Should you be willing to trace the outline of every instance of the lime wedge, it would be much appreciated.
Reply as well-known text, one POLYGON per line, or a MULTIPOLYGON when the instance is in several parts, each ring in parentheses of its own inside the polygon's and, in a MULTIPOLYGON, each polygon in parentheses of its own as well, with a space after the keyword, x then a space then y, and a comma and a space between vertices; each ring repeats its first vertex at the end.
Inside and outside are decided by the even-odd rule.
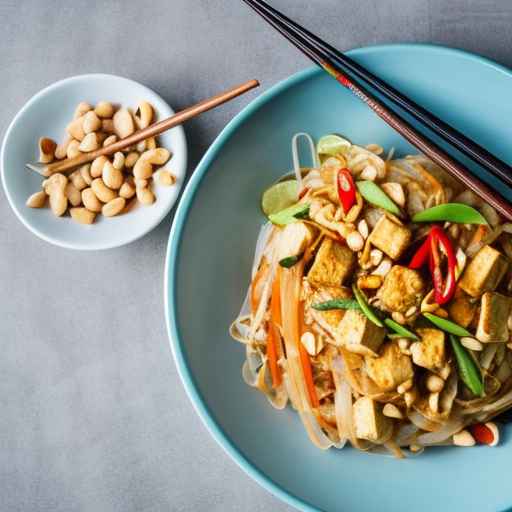
POLYGON ((329 134, 321 137, 317 144, 317 153, 320 155, 326 155, 335 156, 338 154, 345 154, 352 145, 350 141, 338 135, 334 134, 329 134))
POLYGON ((289 180, 276 183, 263 192, 261 200, 261 207, 264 213, 267 217, 283 210, 297 203, 298 197, 298 184, 296 180, 289 180))

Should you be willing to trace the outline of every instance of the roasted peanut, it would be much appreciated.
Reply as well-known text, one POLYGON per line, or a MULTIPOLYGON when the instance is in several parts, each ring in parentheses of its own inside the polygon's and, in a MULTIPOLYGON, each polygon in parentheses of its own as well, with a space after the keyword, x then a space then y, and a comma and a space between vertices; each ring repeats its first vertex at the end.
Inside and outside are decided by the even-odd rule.
POLYGON ((119 189, 123 183, 124 178, 122 173, 119 169, 115 168, 113 164, 108 160, 104 165, 102 173, 102 178, 105 185, 111 189, 119 189))
POLYGON ((128 181, 125 181, 119 190, 119 195, 124 198, 128 199, 132 198, 135 194, 135 187, 131 185, 128 181))
POLYGON ((73 158, 77 156, 81 153, 79 148, 80 144, 81 143, 77 140, 72 139, 68 144, 66 154, 68 158, 73 158))
POLYGON ((132 168, 135 164, 139 158, 139 156, 140 156, 138 152, 130 152, 125 158, 125 167, 130 168, 132 168))
POLYGON ((84 224, 92 224, 94 221, 97 214, 83 207, 74 207, 70 209, 70 214, 73 220, 79 223, 84 224))
POLYGON ((136 190, 137 198, 141 204, 148 205, 152 204, 155 200, 155 197, 153 193, 150 189, 146 187, 147 188, 137 188, 136 190))
POLYGON ((400 183, 392 182, 387 182, 380 185, 387 195, 400 207, 404 207, 405 203, 405 194, 402 186, 400 183))
POLYGON ((93 212, 101 212, 102 204, 96 196, 92 188, 87 188, 81 191, 81 195, 82 201, 85 207, 89 210, 93 212))
POLYGON ((121 108, 114 114, 113 118, 114 130, 116 134, 119 138, 124 138, 134 133, 135 129, 134 122, 131 113, 125 108, 121 108))
POLYGON ((443 379, 437 375, 436 374, 430 373, 427 378, 426 381, 426 386, 429 391, 433 393, 438 393, 443 389, 444 385, 445 384, 443 379))
POLYGON ((74 113, 74 117, 72 118, 76 119, 81 117, 88 112, 92 110, 92 107, 89 103, 85 102, 80 102, 77 106, 74 113))
POLYGON ((67 182, 65 190, 65 194, 68 200, 71 204, 71 205, 75 207, 80 205, 81 203, 81 195, 80 190, 79 190, 74 186, 72 182, 67 182))
POLYGON ((42 190, 33 194, 27 199, 26 204, 28 207, 33 208, 41 208, 45 206, 47 196, 46 191, 42 190))
POLYGON ((105 101, 99 101, 94 110, 94 111, 98 117, 107 119, 112 117, 114 113, 114 109, 113 105, 109 102, 105 101))
POLYGON ((59 160, 66 158, 67 154, 67 148, 72 138, 66 135, 66 139, 60 144, 58 144, 55 150, 55 158, 59 160))
POLYGON ((381 276, 375 275, 368 275, 360 276, 357 281, 359 288, 366 289, 376 289, 381 286, 383 281, 381 276))
POLYGON ((357 231, 353 231, 347 236, 346 241, 347 245, 352 251, 357 252, 363 249, 364 244, 364 240, 361 234, 357 231))
POLYGON ((83 129, 83 116, 75 119, 70 123, 68 125, 66 129, 67 133, 74 139, 79 140, 77 141, 82 141, 85 136, 85 133, 83 129))
POLYGON ((175 184, 176 182, 176 178, 173 174, 166 170, 159 170, 158 175, 159 183, 164 186, 171 186, 175 184))
POLYGON ((98 157, 93 161, 91 165, 90 172, 92 178, 97 178, 101 176, 103 171, 103 167, 104 165, 108 160, 109 159, 105 156, 103 155, 98 157))
POLYGON ((95 194, 98 199, 104 203, 107 203, 116 197, 116 193, 111 188, 107 187, 102 178, 97 178, 92 181, 91 187, 95 194))
POLYGON ((121 197, 117 197, 106 204, 102 206, 102 214, 106 217, 110 217, 118 215, 124 208, 126 203, 125 198, 121 197))
POLYGON ((94 132, 86 134, 79 146, 79 150, 82 152, 88 152, 96 150, 100 147, 100 138, 98 134, 94 132))
POLYGON ((49 138, 44 137, 39 139, 39 162, 44 163, 49 163, 53 161, 55 156, 55 151, 57 147, 56 142, 49 138))
POLYGON ((116 152, 114 155, 113 163, 113 167, 119 170, 122 170, 125 164, 125 157, 123 153, 121 152, 116 152))
POLYGON ((136 122, 139 129, 145 128, 151 124, 153 117, 153 107, 147 101, 143 101, 139 103, 139 104, 135 112, 134 117, 136 122))
POLYGON ((91 164, 84 164, 84 165, 80 167, 79 171, 82 178, 88 187, 92 182, 92 177, 90 173, 91 164))
POLYGON ((56 216, 61 216, 65 213, 68 204, 68 200, 65 194, 65 191, 68 181, 67 177, 59 173, 55 173, 49 177, 45 186, 45 191, 49 196, 49 200, 52 211, 56 216))
POLYGON ((116 142, 117 140, 117 136, 114 134, 113 134, 109 136, 103 141, 103 146, 106 147, 116 142))
POLYGON ((69 175, 69 180, 73 183, 74 187, 80 191, 81 190, 87 187, 88 185, 86 181, 81 174, 79 170, 75 171, 69 175))

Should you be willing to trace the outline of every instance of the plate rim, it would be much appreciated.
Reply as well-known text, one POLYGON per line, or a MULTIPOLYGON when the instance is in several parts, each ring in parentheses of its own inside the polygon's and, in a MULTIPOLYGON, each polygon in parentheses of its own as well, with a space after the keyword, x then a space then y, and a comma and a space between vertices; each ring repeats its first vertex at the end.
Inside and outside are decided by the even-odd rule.
MULTIPOLYGON (((147 91, 168 108, 171 116, 177 113, 161 95, 146 85, 130 78, 110 73, 84 73, 63 78, 47 85, 32 95, 16 113, 5 131, 0 150, 0 175, 3 189, 9 204, 17 219, 34 235, 48 243, 62 248, 80 251, 101 251, 121 247, 136 241, 145 236, 156 228, 176 205, 179 201, 183 181, 180 180, 178 193, 175 198, 156 220, 140 233, 129 237, 118 243, 113 243, 82 245, 67 242, 45 233, 34 226, 24 218, 18 208, 7 184, 6 172, 4 166, 4 161, 7 150, 7 144, 12 131, 19 120, 24 114, 46 95, 59 88, 77 81, 93 79, 108 79, 128 83, 147 91)), ((188 149, 186 135, 182 124, 173 128, 176 132, 183 158, 183 179, 186 178, 188 162, 188 149)))
MULTIPOLYGON (((316 67, 309 67, 279 81, 249 103, 221 130, 197 165, 183 191, 182 196, 178 204, 170 231, 167 247, 164 272, 164 302, 166 326, 172 355, 186 393, 196 412, 209 433, 234 462, 250 477, 270 493, 287 504, 301 511, 308 512, 323 512, 318 507, 286 490, 268 476, 249 460, 229 437, 215 419, 215 414, 207 405, 197 385, 185 355, 177 321, 176 274, 176 263, 181 243, 181 237, 188 214, 197 189, 211 165, 225 144, 243 122, 261 107, 279 94, 316 74, 324 73, 321 69, 316 67)), ((512 70, 487 57, 461 49, 430 43, 399 43, 395 44, 369 45, 352 49, 346 52, 350 56, 368 52, 386 52, 390 50, 416 50, 449 54, 467 59, 492 68, 512 79, 512 70)))

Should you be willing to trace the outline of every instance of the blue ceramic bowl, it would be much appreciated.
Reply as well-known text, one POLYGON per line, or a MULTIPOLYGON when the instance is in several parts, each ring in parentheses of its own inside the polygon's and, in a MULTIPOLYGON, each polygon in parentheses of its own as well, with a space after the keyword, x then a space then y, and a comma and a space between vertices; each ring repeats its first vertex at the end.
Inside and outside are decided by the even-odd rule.
MULTIPOLYGON (((281 413, 272 409, 262 395, 243 384, 240 372, 245 349, 228 337, 228 325, 237 314, 246 291, 255 239, 263 220, 259 207, 260 192, 291 166, 290 139, 295 132, 306 131, 316 138, 329 132, 340 132, 359 144, 378 143, 386 148, 394 146, 399 153, 413 152, 412 148, 363 104, 321 71, 308 69, 275 86, 249 105, 228 125, 208 151, 189 182, 176 215, 168 247, 165 283, 166 310, 171 345, 180 374, 191 400, 213 436, 249 475, 278 497, 302 510, 346 511, 350 510, 431 511, 504 510, 512 505, 510 431, 504 431, 499 448, 433 448, 421 456, 405 460, 362 453, 352 449, 320 451, 309 442, 298 417, 289 409, 281 413)), ((476 140, 507 161, 512 161, 512 131, 511 72, 483 58, 458 51, 435 46, 403 45, 365 48, 349 52, 353 58, 476 140)))

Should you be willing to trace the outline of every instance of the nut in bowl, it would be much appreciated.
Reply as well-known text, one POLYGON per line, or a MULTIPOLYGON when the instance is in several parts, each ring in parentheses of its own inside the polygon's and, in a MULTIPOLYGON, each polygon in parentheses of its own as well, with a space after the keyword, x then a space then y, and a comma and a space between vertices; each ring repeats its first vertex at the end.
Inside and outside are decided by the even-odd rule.
POLYGON ((40 238, 63 247, 85 250, 106 249, 123 245, 139 238, 158 225, 175 203, 186 172, 186 145, 183 129, 179 126, 108 156, 101 156, 72 170, 55 173, 46 179, 25 167, 25 163, 37 161, 46 164, 73 157, 107 146, 174 113, 162 98, 146 87, 131 80, 110 75, 93 74, 74 77, 55 83, 37 94, 22 108, 9 127, 3 142, 1 156, 3 185, 12 208, 23 223, 40 238))

